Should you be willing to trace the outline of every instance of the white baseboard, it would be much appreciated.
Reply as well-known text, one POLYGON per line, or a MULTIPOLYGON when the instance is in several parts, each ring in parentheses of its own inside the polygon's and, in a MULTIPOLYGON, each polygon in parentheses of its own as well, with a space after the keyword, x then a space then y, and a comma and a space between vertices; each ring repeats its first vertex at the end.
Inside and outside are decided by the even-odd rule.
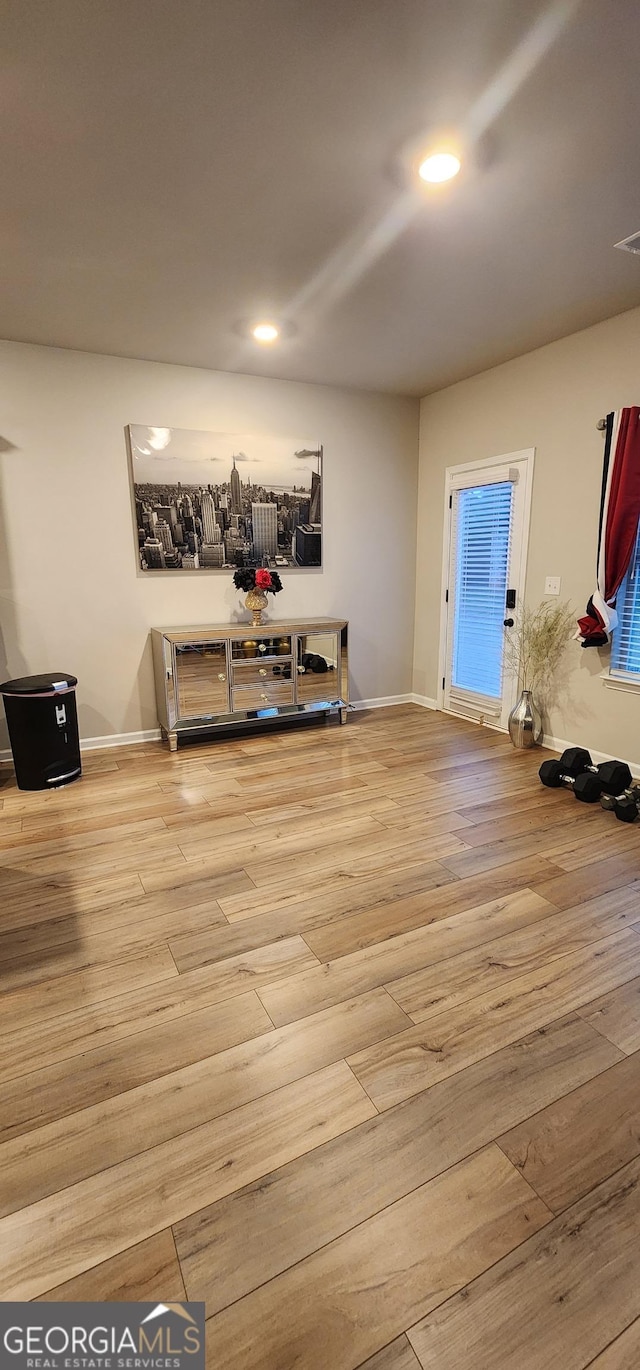
POLYGON ((351 702, 351 707, 356 710, 392 707, 396 705, 412 703, 431 710, 437 710, 437 700, 413 693, 397 695, 351 702))
POLYGON ((159 728, 121 734, 114 734, 101 737, 82 739, 80 743, 81 752, 107 748, 119 747, 160 740, 161 733, 159 728))
POLYGON ((437 700, 429 697, 414 693, 409 698, 413 703, 430 710, 437 711, 438 707, 437 700))
MULTIPOLYGON (((546 748, 562 753, 568 748, 577 745, 583 745, 565 739, 561 739, 550 735, 544 734, 541 745, 546 748)), ((615 759, 621 759, 626 760, 626 758, 614 758, 611 754, 605 753, 588 748, 595 766, 603 762, 615 759)), ((628 763, 634 779, 640 778, 640 762, 629 761, 628 763)))
POLYGON ((396 705, 412 703, 431 710, 437 710, 437 700, 413 693, 404 694, 358 701, 352 701, 352 707, 357 710, 392 707, 396 705))
POLYGON ((351 708, 357 711, 389 707, 413 702, 413 696, 409 694, 398 695, 361 700, 351 700, 351 708))

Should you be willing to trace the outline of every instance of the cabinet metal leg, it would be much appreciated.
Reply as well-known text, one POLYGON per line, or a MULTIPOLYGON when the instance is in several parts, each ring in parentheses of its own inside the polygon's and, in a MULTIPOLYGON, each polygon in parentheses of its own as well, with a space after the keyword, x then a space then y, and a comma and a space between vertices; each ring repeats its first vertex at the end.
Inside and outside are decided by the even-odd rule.
POLYGON ((346 723, 348 716, 348 709, 344 708, 339 710, 340 720, 340 724, 343 725, 346 723))
POLYGON ((177 752, 178 748, 178 742, 177 733, 173 732, 169 732, 168 735, 169 747, 171 752, 177 752))

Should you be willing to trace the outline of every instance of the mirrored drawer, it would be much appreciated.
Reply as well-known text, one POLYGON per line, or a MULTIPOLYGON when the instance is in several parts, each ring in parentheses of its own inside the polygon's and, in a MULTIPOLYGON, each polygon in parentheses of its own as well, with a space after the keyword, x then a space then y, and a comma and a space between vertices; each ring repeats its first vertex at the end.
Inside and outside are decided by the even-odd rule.
POLYGON ((234 662, 232 669, 232 682, 234 686, 262 685, 290 681, 292 676, 292 659, 283 658, 276 660, 271 659, 240 662, 234 662))
POLYGON ((232 690, 232 710, 251 710, 260 709, 271 706, 279 706, 293 703, 293 688, 292 683, 287 681, 273 683, 269 682, 262 685, 235 686, 232 690))
POLYGON ((247 628, 247 639, 232 641, 232 658, 234 663, 244 659, 269 658, 284 656, 290 656, 292 652, 292 644, 290 635, 266 635, 247 628))

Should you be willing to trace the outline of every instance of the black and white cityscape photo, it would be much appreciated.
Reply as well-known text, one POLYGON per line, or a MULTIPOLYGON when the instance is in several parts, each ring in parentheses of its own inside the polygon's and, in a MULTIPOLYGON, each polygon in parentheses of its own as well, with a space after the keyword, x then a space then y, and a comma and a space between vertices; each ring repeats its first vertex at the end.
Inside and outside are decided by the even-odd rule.
POLYGON ((318 567, 322 564, 322 446, 315 442, 276 436, 261 436, 130 425, 128 431, 135 509, 136 534, 140 568, 143 572, 232 570, 240 567, 276 569, 318 567))

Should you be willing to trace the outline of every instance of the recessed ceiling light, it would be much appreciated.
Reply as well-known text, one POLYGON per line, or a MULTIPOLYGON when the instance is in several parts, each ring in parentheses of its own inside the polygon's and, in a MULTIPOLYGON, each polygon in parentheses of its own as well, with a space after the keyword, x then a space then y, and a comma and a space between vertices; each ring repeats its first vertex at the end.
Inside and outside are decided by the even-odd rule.
POLYGON ((272 343, 279 337, 279 329, 273 324, 264 322, 256 325, 252 330, 252 335, 257 342, 264 343, 272 343))
POLYGON ((461 164, 459 159, 451 153, 442 152, 430 155, 419 165, 419 175, 425 181, 432 183, 443 182, 452 178, 459 172, 461 164))

